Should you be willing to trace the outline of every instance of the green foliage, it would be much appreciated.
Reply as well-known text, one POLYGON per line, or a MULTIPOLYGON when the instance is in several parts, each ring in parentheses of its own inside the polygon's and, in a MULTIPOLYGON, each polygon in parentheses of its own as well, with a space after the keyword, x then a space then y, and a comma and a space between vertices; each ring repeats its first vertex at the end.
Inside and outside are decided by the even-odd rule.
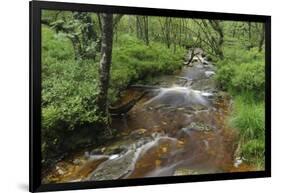
POLYGON ((221 88, 221 89, 226 90, 230 87, 232 86, 232 79, 234 75, 235 72, 234 69, 233 65, 229 64, 230 65, 224 65, 222 66, 217 70, 216 79, 218 82, 221 88))
MULTIPOLYGON (((223 21, 218 23, 196 20, 188 20, 177 18, 150 17, 147 21, 147 32, 143 26, 138 26, 133 16, 124 16, 115 27, 115 32, 108 99, 110 104, 114 103, 118 98, 120 91, 129 85, 142 81, 150 82, 153 77, 163 74, 172 74, 182 67, 182 58, 186 51, 183 47, 202 47, 214 60, 217 67, 216 80, 221 88, 231 93, 234 97, 234 111, 230 119, 230 125, 239 130, 242 145, 241 153, 249 162, 262 165, 264 158, 264 103, 260 101, 264 98, 264 51, 259 52, 258 47, 262 36, 262 26, 256 23, 223 21), (149 36, 149 46, 139 37, 139 33, 149 36), (249 27, 253 28, 249 34, 249 27), (223 37, 219 32, 223 32, 223 37)), ((52 11, 42 11, 42 17, 49 27, 44 24, 42 28, 42 146, 43 164, 47 164, 51 160, 53 160, 63 153, 74 149, 81 145, 96 143, 102 135, 103 128, 99 128, 99 123, 104 122, 105 118, 100 116, 97 110, 96 101, 98 93, 98 70, 100 43, 100 29, 98 16, 93 13, 81 13, 66 11, 62 12, 52 11)))
POLYGON ((73 137, 72 134, 77 132, 77 128, 81 128, 79 132, 88 133, 88 137, 100 131, 96 128, 92 128, 90 125, 101 120, 97 113, 97 108, 95 103, 98 92, 97 77, 97 63, 92 60, 88 60, 78 61, 74 60, 74 53, 71 44, 67 38, 60 34, 56 34, 49 28, 43 27, 42 30, 42 110, 42 146, 43 164, 49 164, 49 161, 62 152, 62 149, 66 150, 73 149, 79 144, 79 141, 70 142, 73 137), (88 125, 88 131, 82 128, 86 125, 88 125), (66 137, 70 143, 65 142, 66 137))
POLYGON ((238 129, 240 137, 240 142, 241 146, 240 153, 246 160, 248 163, 253 164, 258 168, 264 168, 264 146, 265 124, 264 92, 265 84, 264 56, 264 52, 259 52, 257 48, 253 48, 247 51, 242 43, 241 45, 227 45, 224 49, 224 59, 217 62, 218 71, 217 69, 216 79, 221 88, 231 93, 234 97, 234 110, 230 117, 230 121, 229 123, 232 128, 238 129))
POLYGON ((264 102, 256 102, 252 97, 254 96, 247 94, 244 95, 235 97, 234 104, 235 104, 234 109, 234 115, 231 120, 231 125, 236 128, 239 128, 241 136, 246 139, 251 140, 259 138, 262 138, 264 135, 265 121, 264 106, 264 102))
POLYGON ((248 163, 253 163, 259 168, 264 167, 264 147, 265 125, 265 116, 264 101, 257 101, 253 93, 248 93, 236 96, 234 100, 234 111, 230 119, 230 124, 233 128, 237 128, 239 131, 241 147, 240 154, 245 158, 248 163))
POLYGON ((227 48, 225 52, 225 59, 218 62, 218 69, 216 77, 218 83, 222 89, 231 91, 232 93, 251 92, 255 93, 259 98, 263 97, 265 82, 264 57, 263 53, 259 53, 257 49, 252 49, 248 51, 243 50, 236 48, 227 48))
MULTIPOLYGON (((131 83, 148 78, 153 75, 168 74, 172 74, 182 66, 182 57, 184 54, 184 50, 180 49, 175 53, 169 49, 163 44, 153 42, 148 46, 141 41, 127 34, 120 37, 117 45, 114 46, 113 51, 112 65, 111 76, 111 86, 110 93, 118 92, 126 87, 131 83)), ((115 95, 111 95, 112 100, 116 99, 117 93, 115 95)))
MULTIPOLYGON (((43 163, 47 164, 61 153, 69 151, 78 147, 78 145, 96 142, 98 137, 102 135, 103 128, 93 127, 104 121, 97 111, 96 100, 98 93, 98 63, 93 60, 74 60, 73 49, 70 42, 66 37, 56 33, 48 28, 43 27, 42 32, 43 55, 42 66, 42 147, 43 163)), ((119 43, 114 45, 113 53, 109 94, 109 102, 112 103, 117 100, 120 90, 125 89, 130 83, 161 73, 165 74, 172 73, 181 67, 182 63, 181 59, 183 55, 184 50, 180 49, 175 54, 171 50, 167 49, 165 45, 158 43, 153 43, 149 46, 129 35, 120 36, 119 43)))
POLYGON ((242 46, 244 45, 237 45, 233 46, 225 46, 224 49, 225 59, 232 62, 233 64, 238 63, 238 64, 245 63, 250 63, 254 61, 259 61, 264 63, 264 51, 260 52, 259 53, 258 48, 255 47, 249 50, 247 50, 242 46))
POLYGON ((59 33, 60 34, 55 34, 50 28, 46 27, 42 27, 42 56, 43 62, 47 63, 46 64, 50 63, 55 60, 64 60, 73 59, 74 57, 73 47, 72 47, 71 43, 63 34, 59 33), (52 60, 51 61, 47 61, 50 60, 52 60))
POLYGON ((256 61, 252 63, 243 63, 239 65, 239 66, 235 68, 235 72, 236 76, 233 77, 232 82, 232 87, 237 91, 251 91, 257 94, 259 94, 263 93, 264 88, 265 84, 265 74, 264 65, 259 62, 261 61, 257 62, 256 61))
POLYGON ((245 143, 242 147, 241 151, 241 155, 247 159, 245 160, 249 163, 254 163, 257 167, 259 169, 264 169, 264 161, 265 157, 264 152, 265 148, 264 139, 253 139, 255 140, 250 140, 245 143))
MULTIPOLYGON (((51 152, 52 155, 52 149, 57 147, 56 152, 65 145, 63 143, 65 137, 68 133, 73 132, 77 128, 97 122, 101 119, 96 112, 97 108, 95 102, 97 95, 96 69, 96 65, 91 61, 77 62, 73 60, 62 61, 58 61, 49 65, 48 74, 43 73, 45 77, 42 83, 42 133, 44 148, 42 148, 44 157, 48 157, 51 152)), ((97 130, 93 129, 93 133, 98 132, 97 130)))

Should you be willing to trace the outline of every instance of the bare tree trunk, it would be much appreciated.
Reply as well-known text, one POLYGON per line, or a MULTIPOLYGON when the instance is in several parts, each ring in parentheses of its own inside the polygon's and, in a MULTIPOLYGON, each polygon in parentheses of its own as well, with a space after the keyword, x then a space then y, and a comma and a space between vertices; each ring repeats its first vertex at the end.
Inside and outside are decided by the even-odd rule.
POLYGON ((182 46, 182 19, 179 19, 179 42, 178 43, 181 48, 182 46))
POLYGON ((170 48, 171 44, 171 20, 172 22, 171 18, 167 18, 169 17, 165 18, 164 23, 163 25, 161 19, 161 17, 159 20, 163 36, 163 38, 162 38, 167 46, 167 48, 170 48))
POLYGON ((112 54, 113 32, 113 15, 111 14, 101 14, 102 28, 101 57, 99 69, 99 94, 97 100, 98 109, 101 115, 105 119, 103 122, 105 129, 107 129, 110 133, 111 135, 110 124, 108 109, 108 102, 107 97, 109 85, 110 73, 111 62, 112 54))
POLYGON ((102 28, 101 17, 100 13, 97 13, 98 22, 100 31, 102 31, 102 28))
POLYGON ((149 37, 148 20, 148 16, 136 16, 136 26, 137 38, 143 40, 147 46, 148 44, 149 46, 149 37))
POLYGON ((249 46, 248 48, 249 50, 255 46, 253 46, 252 37, 252 27, 251 22, 248 22, 248 32, 249 46))
POLYGON ((149 29, 148 24, 149 26, 148 21, 148 16, 144 16, 143 18, 144 22, 144 37, 146 45, 149 45, 149 30, 148 27, 149 29))
POLYGON ((132 27, 134 22, 133 21, 133 17, 131 16, 129 17, 128 18, 128 22, 129 26, 128 31, 129 34, 133 34, 134 32, 134 27, 132 27))
POLYGON ((218 33, 219 37, 217 43, 216 49, 215 49, 220 59, 223 59, 224 57, 223 53, 222 48, 224 42, 224 38, 223 29, 221 25, 220 21, 216 20, 209 20, 209 22, 212 28, 218 33))
POLYGON ((266 25, 262 24, 262 28, 260 37, 259 46, 259 52, 261 52, 263 47, 265 36, 265 26, 266 25))
POLYGON ((140 16, 136 16, 136 35, 138 39, 141 39, 141 27, 140 20, 140 16))

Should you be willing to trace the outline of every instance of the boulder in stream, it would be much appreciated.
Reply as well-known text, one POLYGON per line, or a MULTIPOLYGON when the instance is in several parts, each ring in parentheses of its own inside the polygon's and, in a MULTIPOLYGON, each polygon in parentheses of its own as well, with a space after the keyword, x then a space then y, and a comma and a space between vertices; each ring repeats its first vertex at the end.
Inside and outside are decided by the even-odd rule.
POLYGON ((173 175, 176 176, 192 175, 194 175, 198 174, 198 172, 184 167, 180 167, 175 170, 173 175))
POLYGON ((106 161, 99 165, 99 167, 90 175, 89 180, 97 181, 106 180, 112 180, 119 179, 123 177, 129 173, 132 169, 132 163, 134 163, 135 153, 135 151, 133 150, 129 150, 126 154, 120 157, 116 157, 115 159, 111 159, 106 161))

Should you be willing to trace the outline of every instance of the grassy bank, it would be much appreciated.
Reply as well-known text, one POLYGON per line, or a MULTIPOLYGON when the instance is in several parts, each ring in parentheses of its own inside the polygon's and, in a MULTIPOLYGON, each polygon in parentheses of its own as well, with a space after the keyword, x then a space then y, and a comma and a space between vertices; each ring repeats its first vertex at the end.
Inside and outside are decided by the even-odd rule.
POLYGON ((241 156, 246 159, 245 161, 251 164, 253 164, 259 169, 264 169, 264 146, 265 122, 264 101, 257 101, 245 94, 246 95, 239 95, 234 98, 234 111, 230 119, 230 123, 231 127, 239 129, 240 137, 240 143, 241 147, 240 152, 241 156))
POLYGON ((264 69, 264 53, 260 52, 256 49, 246 50, 238 47, 236 48, 225 48, 225 59, 221 61, 218 61, 218 69, 216 77, 221 88, 229 92, 233 97, 233 111, 229 119, 229 126, 239 131, 240 139, 239 144, 240 142, 239 154, 244 158, 246 162, 253 165, 258 169, 264 169, 264 147, 265 125, 264 93, 265 80, 264 69))

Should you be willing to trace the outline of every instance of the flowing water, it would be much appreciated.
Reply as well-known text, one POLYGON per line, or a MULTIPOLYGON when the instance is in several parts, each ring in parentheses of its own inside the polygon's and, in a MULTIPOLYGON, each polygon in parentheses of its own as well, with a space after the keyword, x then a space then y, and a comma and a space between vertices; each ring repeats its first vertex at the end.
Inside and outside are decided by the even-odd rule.
MULTIPOLYGON (((157 78, 159 88, 150 89, 147 95, 140 100, 126 116, 115 118, 112 121, 112 127, 118 131, 118 136, 101 147, 81 151, 58 163, 54 169, 44 178, 45 182, 63 182, 93 180, 107 180, 127 178, 136 178, 183 175, 195 175, 209 173, 214 173, 247 171, 255 169, 243 164, 241 160, 236 157, 235 152, 237 148, 237 133, 232 129, 227 127, 227 118, 231 110, 231 101, 229 95, 218 90, 213 77, 215 73, 216 69, 210 62, 206 61, 201 57, 201 59, 182 69, 178 74, 170 76, 161 76, 157 78)), ((141 95, 143 91, 139 89, 132 89, 125 90, 120 100, 121 104, 126 102, 141 95)))

